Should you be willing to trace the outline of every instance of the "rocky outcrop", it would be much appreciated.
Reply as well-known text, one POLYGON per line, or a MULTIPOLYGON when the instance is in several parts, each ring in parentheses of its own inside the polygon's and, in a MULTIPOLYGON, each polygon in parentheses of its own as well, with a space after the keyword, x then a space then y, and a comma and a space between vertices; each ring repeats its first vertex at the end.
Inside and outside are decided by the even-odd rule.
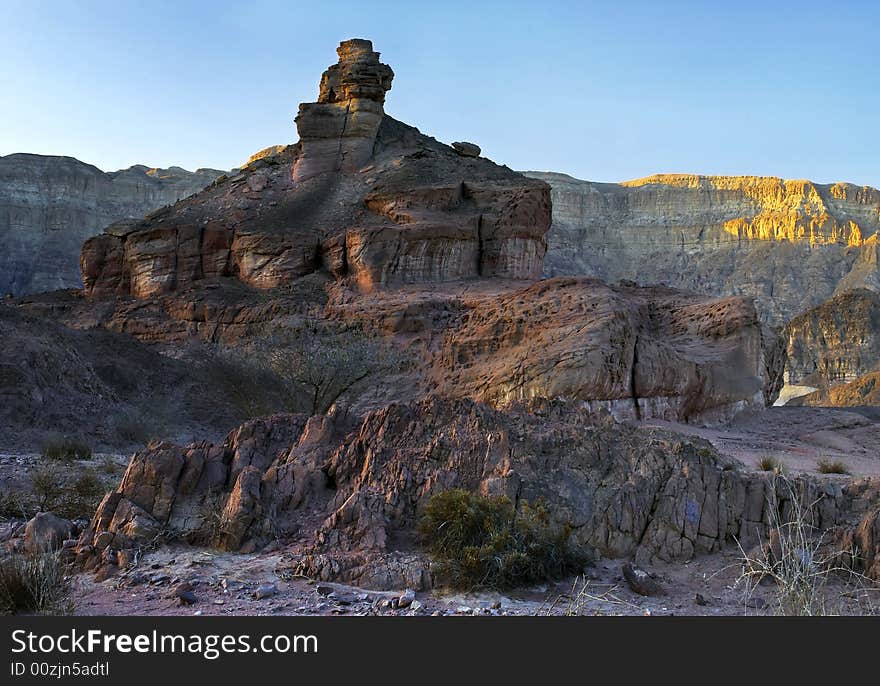
POLYGON ((548 235, 549 249, 545 275, 589 275, 613 282, 624 278, 644 284, 661 284, 713 295, 742 295, 755 298, 762 321, 777 325, 843 291, 860 287, 880 289, 877 266, 877 233, 880 228, 880 190, 843 183, 825 185, 767 177, 659 175, 619 184, 585 182, 562 174, 526 172, 552 184, 553 225, 548 235))
POLYGON ((521 399, 567 397, 588 402, 592 407, 609 409, 616 417, 637 419, 657 417, 679 420, 723 418, 749 405, 763 406, 764 366, 761 330, 752 302, 744 298, 714 299, 662 288, 641 288, 634 285, 608 286, 594 279, 561 278, 548 280, 486 300, 470 307, 458 326, 449 326, 443 336, 441 350, 433 364, 438 385, 451 395, 469 397, 501 407, 521 399))
POLYGON ((300 104, 296 122, 301 144, 301 150, 293 170, 294 180, 301 181, 327 172, 350 172, 358 170, 372 158, 374 144, 384 113, 383 106, 386 92, 390 89, 394 74, 389 66, 379 62, 379 53, 373 51, 371 42, 367 40, 353 39, 341 43, 337 50, 339 62, 326 70, 322 76, 318 102, 300 104))
POLYGON ((351 427, 339 417, 305 418, 298 415, 281 415, 248 423, 230 435, 223 445, 196 444, 183 448, 160 442, 135 455, 118 489, 105 498, 79 544, 79 559, 87 566, 128 564, 138 548, 166 531, 199 542, 209 533, 223 548, 251 550, 278 536, 295 531, 303 543, 293 554, 296 569, 319 579, 354 582, 374 587, 428 587, 432 583, 428 561, 410 546, 421 507, 432 494, 452 488, 507 495, 514 501, 543 502, 554 521, 572 531, 572 544, 586 554, 635 558, 647 563, 654 559, 683 561, 738 541, 748 546, 767 536, 773 515, 790 516, 794 498, 815 503, 810 522, 823 529, 841 522, 852 497, 837 485, 803 478, 790 490, 778 487, 770 476, 745 473, 702 440, 618 424, 566 403, 541 403, 524 412, 514 408, 504 413, 470 401, 428 400, 412 405, 392 405, 372 413, 351 427))
POLYGON ((787 357, 785 374, 787 383, 815 387, 821 389, 851 382, 859 377, 875 370, 880 362, 880 294, 871 290, 860 289, 846 292, 793 318, 783 330, 782 337, 786 341, 787 357))
POLYGON ((876 406, 880 405, 880 372, 872 372, 861 376, 849 382, 828 387, 824 389, 815 389, 809 386, 801 387, 802 391, 786 404, 826 407, 845 407, 876 406))
POLYGON ((221 175, 221 171, 206 169, 189 172, 178 167, 151 169, 142 165, 107 173, 70 157, 13 154, 0 158, 0 294, 20 295, 63 288, 75 288, 81 285, 78 255, 83 241, 99 233, 112 222, 127 218, 138 218, 151 211, 197 192, 221 175))
POLYGON ((351 40, 339 45, 339 63, 327 70, 322 78, 318 102, 302 105, 297 120, 300 142, 256 159, 231 178, 223 179, 198 195, 137 222, 114 226, 84 244, 81 259, 84 288, 88 295, 131 294, 139 299, 179 291, 198 281, 232 277, 257 288, 278 288, 317 272, 350 279, 366 291, 385 286, 489 277, 533 279, 540 275, 545 248, 544 236, 550 224, 549 186, 481 158, 463 158, 452 149, 383 114, 382 104, 392 78, 391 69, 380 63, 368 40, 351 40))

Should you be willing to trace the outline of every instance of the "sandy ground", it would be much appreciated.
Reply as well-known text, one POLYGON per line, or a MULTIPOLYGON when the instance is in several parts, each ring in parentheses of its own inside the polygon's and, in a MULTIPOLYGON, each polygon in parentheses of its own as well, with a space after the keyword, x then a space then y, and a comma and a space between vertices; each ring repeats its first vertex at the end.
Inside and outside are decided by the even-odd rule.
POLYGON ((756 468, 763 457, 775 457, 791 474, 818 473, 817 464, 820 460, 841 461, 853 476, 880 476, 880 407, 850 408, 772 407, 761 412, 742 412, 729 425, 720 427, 706 427, 655 420, 645 422, 650 426, 655 426, 707 439, 721 452, 739 460, 748 467, 756 468))
MULTIPOLYGON (((581 616, 614 615, 662 616, 685 615, 717 615, 721 616, 772 615, 779 612, 775 586, 760 586, 750 591, 740 578, 742 566, 739 554, 734 550, 702 557, 686 564, 656 565, 650 570, 667 594, 655 597, 643 597, 630 590, 621 574, 622 561, 606 560, 586 569, 584 576, 510 593, 458 593, 437 591, 418 593, 413 604, 401 610, 388 607, 389 601, 401 595, 405 589, 383 592, 296 578, 289 573, 290 561, 283 553, 240 555, 170 545, 145 557, 136 569, 98 584, 85 574, 72 579, 76 615, 256 615, 376 615, 399 616, 434 615, 574 615, 581 616), (175 590, 185 581, 191 589, 196 602, 189 604, 180 601, 175 590), (260 599, 259 590, 271 585, 275 592, 260 599)), ((835 614, 877 614, 880 609, 880 589, 832 580, 826 590, 827 610, 835 614)))

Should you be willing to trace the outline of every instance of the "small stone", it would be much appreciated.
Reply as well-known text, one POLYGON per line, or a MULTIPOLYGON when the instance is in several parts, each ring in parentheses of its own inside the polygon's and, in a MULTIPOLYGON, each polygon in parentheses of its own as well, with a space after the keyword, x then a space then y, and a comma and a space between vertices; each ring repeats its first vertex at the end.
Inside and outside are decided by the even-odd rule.
POLYGON ((191 605, 196 603, 197 599, 193 591, 189 590, 179 590, 175 592, 181 606, 186 605, 191 605))
POLYGON ((665 595, 665 589, 645 571, 629 563, 623 565, 622 572, 625 580, 633 592, 643 596, 654 596, 665 595))
POLYGON ((711 604, 709 600, 700 593, 698 591, 695 596, 695 601, 697 605, 702 606, 706 606, 711 604))
POLYGON ((257 599, 262 599, 274 596, 278 592, 275 583, 270 583, 259 586, 254 592, 253 596, 257 599))
POLYGON ((400 608, 406 608, 412 605, 415 600, 416 596, 415 591, 411 589, 406 589, 404 593, 400 595, 397 599, 397 606, 400 608))
POLYGON ((332 587, 325 585, 317 585, 316 588, 316 592, 320 595, 325 596, 329 596, 334 593, 334 589, 332 587))

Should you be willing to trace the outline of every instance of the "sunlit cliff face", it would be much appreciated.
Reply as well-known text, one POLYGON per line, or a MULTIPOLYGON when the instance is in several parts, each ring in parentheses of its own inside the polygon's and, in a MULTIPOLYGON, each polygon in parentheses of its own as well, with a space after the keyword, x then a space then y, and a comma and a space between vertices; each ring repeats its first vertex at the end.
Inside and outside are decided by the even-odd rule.
POLYGON ((811 245, 836 244, 859 247, 880 228, 880 191, 870 187, 861 187, 845 183, 821 185, 804 180, 785 180, 774 177, 672 175, 655 175, 646 178, 623 182, 622 186, 635 188, 656 185, 678 188, 698 190, 723 201, 733 194, 745 202, 742 215, 725 221, 723 227, 725 232, 742 240, 786 241, 807 242, 811 245))

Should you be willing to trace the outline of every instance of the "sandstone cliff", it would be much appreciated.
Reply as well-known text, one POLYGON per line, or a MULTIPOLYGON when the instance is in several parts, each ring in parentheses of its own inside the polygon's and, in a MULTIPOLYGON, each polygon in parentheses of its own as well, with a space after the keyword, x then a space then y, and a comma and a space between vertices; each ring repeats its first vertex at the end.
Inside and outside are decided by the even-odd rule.
POLYGON ((562 174, 525 172, 552 184, 553 224, 548 236, 548 257, 544 264, 546 276, 586 274, 613 282, 624 278, 644 284, 663 284, 715 295, 742 295, 755 298, 762 321, 779 326, 798 313, 850 288, 880 288, 877 266, 877 233, 880 228, 880 190, 843 183, 825 185, 767 177, 740 177, 659 175, 619 184, 585 182, 562 174))
POLYGON ((782 335, 787 347, 786 383, 823 388, 852 382, 861 376, 876 370, 880 362, 880 296, 877 292, 861 289, 846 292, 793 318, 783 330, 782 335))
POLYGON ((108 173, 69 157, 13 154, 0 158, 0 293, 18 295, 62 288, 72 288, 81 286, 78 256, 83 241, 99 233, 110 224, 123 218, 137 218, 159 207, 173 203, 200 190, 223 172, 204 168, 191 173, 178 167, 151 169, 141 165, 108 173))

